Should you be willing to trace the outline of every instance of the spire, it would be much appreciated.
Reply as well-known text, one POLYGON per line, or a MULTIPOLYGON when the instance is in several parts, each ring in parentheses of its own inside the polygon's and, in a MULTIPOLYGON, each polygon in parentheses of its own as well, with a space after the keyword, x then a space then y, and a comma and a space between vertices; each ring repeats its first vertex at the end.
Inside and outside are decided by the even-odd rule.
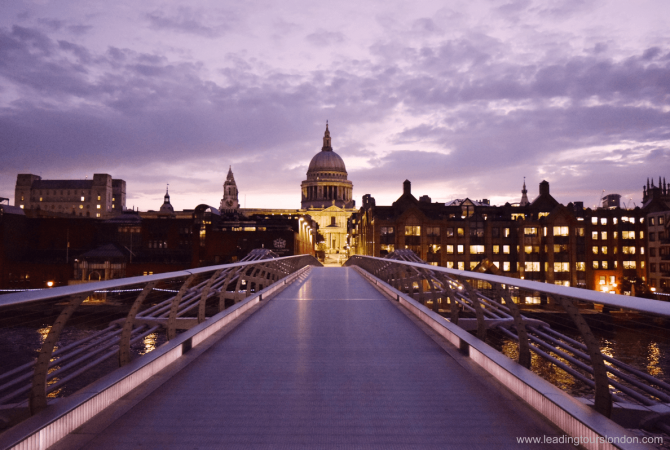
POLYGON ((232 166, 229 166, 229 170, 226 179, 227 181, 231 181, 234 182, 234 176, 232 170, 232 166))
POLYGON ((525 180, 525 176, 522 190, 522 197, 520 202, 519 205, 523 207, 523 206, 527 206, 530 203, 527 196, 527 190, 525 180))
POLYGON ((328 127, 328 120, 326 123, 326 128, 323 139, 323 144, 322 151, 332 151, 331 140, 330 133, 328 127))
POLYGON ((174 209, 172 205, 171 205, 169 193, 169 182, 166 187, 166 193, 164 197, 164 202, 159 211, 162 213, 173 213, 174 209))
POLYGON ((229 170, 225 181, 223 185, 223 197, 220 203, 220 210, 230 212, 239 209, 238 192, 237 186, 234 177, 232 170, 232 166, 229 166, 229 170))

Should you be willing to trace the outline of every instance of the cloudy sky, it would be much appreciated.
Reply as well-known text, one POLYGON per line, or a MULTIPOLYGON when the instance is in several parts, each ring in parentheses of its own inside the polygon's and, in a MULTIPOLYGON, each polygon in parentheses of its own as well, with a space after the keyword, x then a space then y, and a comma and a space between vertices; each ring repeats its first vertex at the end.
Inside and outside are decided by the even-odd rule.
POLYGON ((218 206, 227 169, 231 164, 241 193, 240 201, 250 207, 299 207, 301 184, 311 157, 320 150, 325 123, 328 119, 335 149, 345 160, 358 206, 362 195, 370 192, 380 204, 388 204, 400 195, 403 180, 410 179, 416 196, 426 194, 439 201, 465 197, 492 199, 495 204, 518 201, 524 175, 533 199, 543 178, 551 183, 552 194, 561 202, 580 201, 593 206, 603 192, 623 194, 626 203, 639 205, 646 177, 670 176, 670 3, 666 0, 611 1, 589 0, 348 1, 326 2, 295 0, 196 1, 189 2, 113 0, 25 1, 1 0, 0 13, 0 196, 13 198, 16 173, 35 173, 46 179, 82 178, 103 172, 127 180, 128 208, 158 209, 168 182, 175 209, 193 208, 202 202, 218 206))

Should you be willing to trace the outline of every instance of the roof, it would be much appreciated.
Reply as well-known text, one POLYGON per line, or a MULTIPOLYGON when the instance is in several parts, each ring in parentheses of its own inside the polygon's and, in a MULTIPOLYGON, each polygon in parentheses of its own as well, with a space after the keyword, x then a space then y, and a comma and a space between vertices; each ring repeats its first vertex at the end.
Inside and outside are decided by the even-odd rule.
POLYGON ((93 180, 37 180, 33 182, 31 188, 34 189, 91 189, 93 186, 93 180))
POLYGON ((91 260, 91 259, 100 260, 106 260, 104 261, 112 260, 125 259, 127 255, 122 249, 118 246, 114 244, 106 244, 84 253, 79 256, 80 259, 91 260))
POLYGON ((0 211, 4 214, 8 214, 25 215, 25 212, 19 207, 8 205, 0 204, 0 211))
POLYGON ((324 148, 321 152, 317 153, 312 159, 309 165, 307 174, 314 172, 326 172, 326 171, 347 173, 343 159, 335 152, 324 148))

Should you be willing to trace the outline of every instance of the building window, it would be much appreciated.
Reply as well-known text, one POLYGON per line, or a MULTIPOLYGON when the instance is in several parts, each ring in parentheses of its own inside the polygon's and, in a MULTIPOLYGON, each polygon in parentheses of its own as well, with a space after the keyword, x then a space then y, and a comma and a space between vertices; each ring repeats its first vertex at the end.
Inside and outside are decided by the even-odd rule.
POLYGON ((577 262, 576 261, 575 266, 576 271, 585 271, 585 262, 577 262))
POLYGON ((510 254, 510 246, 508 245, 503 245, 503 253, 506 254, 510 254))
POLYGON ((636 261, 623 261, 623 268, 626 269, 636 269, 636 261))
POLYGON ((440 228, 438 227, 428 227, 427 226, 426 231, 427 236, 440 236, 440 228))
POLYGON ((604 217, 600 219, 601 226, 602 225, 607 225, 607 218, 604 217))
POLYGON ((83 195, 81 198, 82 203, 84 200, 85 202, 85 198, 83 195))
POLYGON ((599 267, 598 261, 595 261, 594 259, 593 264, 593 269, 598 269, 599 267))
POLYGON ((599 247, 595 246, 593 246, 592 249, 593 254, 598 254, 598 251, 599 247))
POLYGON ((464 236, 464 228, 457 228, 457 236, 464 236))
POLYGON ((405 235, 408 236, 420 236, 420 226, 405 226, 405 235))
POLYGON ((479 263, 477 262, 475 262, 471 261, 470 264, 470 269, 471 271, 475 270, 475 269, 479 263))
MULTIPOLYGON (((654 217, 650 217, 649 220, 649 224, 650 226, 654 226, 655 224, 655 219, 654 217)), ((660 217, 659 218, 660 220, 660 217)))
POLYGON ((606 231, 602 231, 601 234, 601 239, 603 240, 607 240, 607 233, 606 231))
POLYGON ((616 240, 618 239, 618 233, 619 232, 615 231, 613 233, 613 239, 616 240))
POLYGON ((454 229, 451 227, 447 228, 446 229, 446 236, 449 237, 453 237, 454 235, 454 229))
POLYGON ((101 209, 101 205, 99 203, 97 206, 97 209, 101 209))
POLYGON ((608 261, 601 261, 601 269, 608 269, 608 261))
POLYGON ((448 261, 446 267, 449 268, 453 269, 454 267, 454 262, 452 261, 448 261))
POLYGON ((635 239, 635 231, 622 231, 622 239, 635 239))
POLYGON ((555 262, 554 265, 554 272, 568 272, 570 271, 568 262, 555 262))
POLYGON ((526 227, 528 228, 524 228, 524 235, 528 236, 532 236, 537 235, 537 228, 533 227, 526 227))
POLYGON ((503 228, 503 237, 505 237, 505 238, 510 236, 510 228, 503 228))
POLYGON ((607 246, 602 246, 601 249, 601 254, 607 254, 607 246))
POLYGON ((452 245, 448 245, 447 244, 446 249, 447 254, 453 254, 454 252, 454 246, 452 245))
POLYGON ((598 221, 598 218, 596 217, 592 217, 592 223, 593 225, 597 225, 598 221))
POLYGON ((525 264, 525 271, 528 272, 539 272, 540 270, 540 263, 538 262, 532 262, 526 261, 525 264))
POLYGON ((639 234, 639 238, 642 239, 644 238, 644 231, 640 231, 639 234))
POLYGON ((459 245, 458 244, 457 249, 458 254, 463 254, 464 252, 464 245, 459 245))
POLYGON ((618 219, 616 217, 612 219, 614 225, 616 225, 618 223, 618 219))
POLYGON ((582 227, 578 227, 580 228, 575 228, 575 236, 580 237, 584 237, 584 228, 582 227))
POLYGON ((605 285, 606 283, 606 276, 602 275, 603 276, 599 276, 599 284, 601 285, 605 285))
POLYGON ((493 245, 493 253, 495 254, 499 254, 500 252, 500 246, 498 245, 493 245))
POLYGON ((381 235, 395 234, 394 233, 394 227, 381 227, 381 235))
POLYGON ((625 254, 635 254, 636 252, 636 247, 634 246, 623 246, 622 249, 622 253, 625 254))
POLYGON ((565 226, 557 226, 553 227, 553 232, 554 236, 568 236, 569 234, 569 227, 565 226))
MULTIPOLYGON (((664 218, 663 216, 659 216, 658 219, 658 225, 663 225, 664 223, 664 218)), ((653 223, 652 224, 653 226, 653 223)))
POLYGON ((650 272, 655 273, 656 271, 656 264, 654 263, 650 263, 650 272))
POLYGON ((83 209, 83 205, 79 205, 79 209, 83 209))
POLYGON ((656 248, 650 248, 649 255, 651 257, 656 257, 656 248))
POLYGON ((459 261, 458 264, 458 270, 465 270, 465 268, 464 261, 459 261))
POLYGON ((484 246, 485 245, 470 245, 470 254, 481 254, 485 253, 484 246))
POLYGON ((598 236, 599 236, 597 231, 593 231, 592 234, 592 240, 598 240, 598 236))
POLYGON ((96 213, 96 217, 100 218, 101 216, 101 214, 100 213, 96 213))
POLYGON ((491 234, 492 238, 496 238, 500 237, 500 228, 496 227, 495 227, 491 229, 491 234))
POLYGON ((99 194, 97 197, 98 202, 99 201, 101 200, 101 196, 99 194))

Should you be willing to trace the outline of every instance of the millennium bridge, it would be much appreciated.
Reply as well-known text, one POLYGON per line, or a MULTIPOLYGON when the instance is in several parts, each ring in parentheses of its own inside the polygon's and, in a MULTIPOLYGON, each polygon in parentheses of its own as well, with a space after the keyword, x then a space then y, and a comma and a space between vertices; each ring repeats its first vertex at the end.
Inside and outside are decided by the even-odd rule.
POLYGON ((255 250, 238 263, 0 296, 0 448, 34 449, 59 448, 492 448, 663 448, 670 430, 670 385, 662 374, 617 358, 603 345, 602 326, 621 327, 665 339, 670 303, 609 294, 428 265, 410 251, 398 251, 385 258, 353 256, 341 267, 324 267, 311 256, 279 257, 267 250, 255 250), (540 297, 547 310, 544 315, 523 309, 519 298, 540 297), (602 320, 608 311, 619 313, 623 321, 602 320))

